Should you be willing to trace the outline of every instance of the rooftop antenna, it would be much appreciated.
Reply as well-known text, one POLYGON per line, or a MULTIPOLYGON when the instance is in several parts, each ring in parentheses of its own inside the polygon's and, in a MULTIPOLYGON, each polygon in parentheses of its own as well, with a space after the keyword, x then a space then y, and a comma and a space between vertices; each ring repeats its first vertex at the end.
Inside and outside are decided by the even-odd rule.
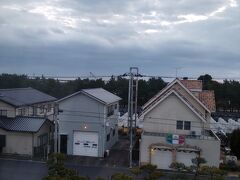
POLYGON ((175 68, 176 72, 175 77, 178 78, 178 73, 180 69, 183 69, 181 67, 177 67, 175 68))
POLYGON ((96 80, 97 78, 91 71, 90 73, 90 77, 91 77, 96 80))

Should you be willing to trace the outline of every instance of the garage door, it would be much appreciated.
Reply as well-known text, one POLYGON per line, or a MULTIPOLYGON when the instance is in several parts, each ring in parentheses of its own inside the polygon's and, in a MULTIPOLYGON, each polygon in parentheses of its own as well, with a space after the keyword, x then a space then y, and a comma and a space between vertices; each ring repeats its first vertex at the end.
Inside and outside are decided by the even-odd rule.
POLYGON ((189 151, 185 152, 181 151, 182 152, 177 152, 176 159, 177 162, 182 163, 186 166, 190 166, 194 164, 192 164, 192 159, 196 158, 197 156, 198 155, 194 152, 187 152, 189 151))
POLYGON ((88 132, 74 131, 73 140, 73 153, 74 155, 89 156, 97 157, 98 155, 98 133, 90 132, 88 132))
POLYGON ((169 166, 171 165, 172 161, 172 152, 168 150, 163 150, 155 149, 157 150, 153 150, 151 157, 151 163, 158 166, 156 167, 159 169, 170 169, 169 166))

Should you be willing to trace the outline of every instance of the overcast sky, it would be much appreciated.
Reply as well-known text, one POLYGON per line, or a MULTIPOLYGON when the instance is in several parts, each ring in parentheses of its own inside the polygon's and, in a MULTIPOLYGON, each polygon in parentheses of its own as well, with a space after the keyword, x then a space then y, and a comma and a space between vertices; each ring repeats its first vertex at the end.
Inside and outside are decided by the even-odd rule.
POLYGON ((198 76, 207 72, 216 77, 240 77, 240 0, 234 0, 47 0, 0 0, 0 73, 14 73, 56 75, 87 75, 91 72, 96 75, 122 74, 128 71, 130 66, 139 66, 141 74, 156 75, 164 75, 175 76, 175 68, 181 68, 178 72, 178 76, 198 76))

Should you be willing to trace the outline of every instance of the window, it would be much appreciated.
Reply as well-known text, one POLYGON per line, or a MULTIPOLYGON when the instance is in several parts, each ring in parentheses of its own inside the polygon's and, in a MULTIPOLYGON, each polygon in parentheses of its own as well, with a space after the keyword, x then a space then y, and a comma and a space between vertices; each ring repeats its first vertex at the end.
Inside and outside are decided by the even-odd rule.
POLYGON ((107 112, 108 110, 107 115, 110 116, 114 114, 114 106, 112 105, 110 106, 108 106, 107 110, 107 112))
POLYGON ((40 108, 40 113, 43 114, 44 112, 44 105, 41 105, 40 108))
POLYGON ((51 112, 52 106, 53 105, 49 104, 47 106, 47 112, 51 112))
POLYGON ((117 109, 117 104, 115 104, 115 109, 117 109))
POLYGON ((111 136, 115 136, 115 129, 114 129, 112 134, 114 134, 111 136))
POLYGON ((177 127, 175 128, 180 129, 182 130, 183 128, 183 121, 177 121, 177 127))
POLYGON ((191 128, 191 122, 189 121, 184 121, 184 130, 190 130, 191 128))
POLYGON ((0 110, 0 116, 7 116, 7 110, 0 110))
POLYGON ((23 116, 26 115, 26 109, 24 108, 19 108, 18 110, 18 114, 19 116, 23 116))
POLYGON ((111 133, 107 134, 107 141, 111 140, 110 139, 110 134, 111 133))
POLYGON ((177 127, 176 128, 180 130, 191 130, 191 122, 189 121, 177 121, 177 127))
POLYGON ((7 146, 6 145, 6 135, 0 135, 0 148, 7 146))
POLYGON ((39 146, 46 145, 48 144, 48 134, 44 134, 38 137, 39 141, 39 146))

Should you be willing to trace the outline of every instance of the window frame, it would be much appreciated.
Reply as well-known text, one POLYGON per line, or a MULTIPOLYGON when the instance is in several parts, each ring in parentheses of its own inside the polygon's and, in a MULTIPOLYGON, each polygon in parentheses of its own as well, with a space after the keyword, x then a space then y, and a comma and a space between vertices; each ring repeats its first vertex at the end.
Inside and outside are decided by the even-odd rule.
POLYGON ((184 121, 184 130, 191 130, 191 121, 184 121), (188 124, 188 126, 185 125, 188 124), (189 124, 188 124, 189 123, 189 124))
POLYGON ((108 133, 106 138, 108 138, 106 140, 107 142, 110 141, 110 133, 108 133))
POLYGON ((176 122, 176 129, 179 130, 183 130, 184 126, 184 121, 178 120, 176 122), (182 124, 179 124, 180 123, 182 124), (180 128, 180 126, 181 126, 181 127, 180 128))

